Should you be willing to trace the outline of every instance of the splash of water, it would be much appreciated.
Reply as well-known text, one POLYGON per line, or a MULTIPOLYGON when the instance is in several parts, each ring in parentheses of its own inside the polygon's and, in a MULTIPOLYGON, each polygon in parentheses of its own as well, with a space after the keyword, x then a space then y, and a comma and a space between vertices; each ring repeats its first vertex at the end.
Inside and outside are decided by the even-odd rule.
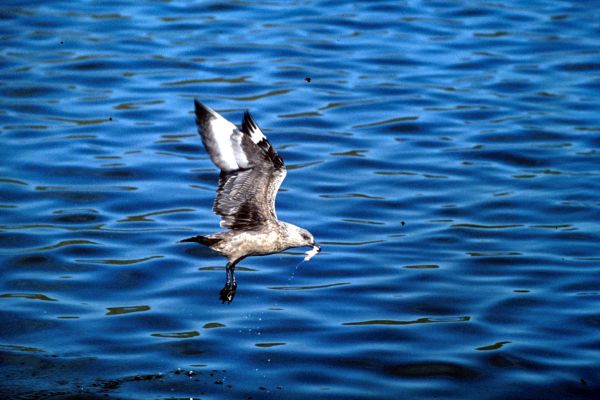
POLYGON ((288 282, 291 282, 294 278, 297 271, 300 265, 305 262, 306 259, 303 259, 296 265, 292 273, 288 279, 288 282))

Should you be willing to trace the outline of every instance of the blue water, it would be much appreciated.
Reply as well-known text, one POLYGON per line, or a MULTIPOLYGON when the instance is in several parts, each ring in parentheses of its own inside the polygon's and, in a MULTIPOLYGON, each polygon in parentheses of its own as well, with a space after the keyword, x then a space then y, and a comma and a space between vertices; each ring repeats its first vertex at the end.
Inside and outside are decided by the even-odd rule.
POLYGON ((369 398, 520 399, 591 398, 600 388, 600 8, 596 1, 297 1, 293 2, 83 1, 8 2, 0 10, 0 392, 7 398, 48 399, 363 399, 369 398), (232 304, 220 303, 225 260, 204 247, 178 243, 181 238, 218 231, 218 217, 210 211, 218 176, 195 131, 192 100, 196 97, 235 122, 249 109, 289 167, 278 200, 278 217, 311 230, 324 250, 308 263, 300 263, 304 249, 244 260, 237 269, 238 290, 232 304))

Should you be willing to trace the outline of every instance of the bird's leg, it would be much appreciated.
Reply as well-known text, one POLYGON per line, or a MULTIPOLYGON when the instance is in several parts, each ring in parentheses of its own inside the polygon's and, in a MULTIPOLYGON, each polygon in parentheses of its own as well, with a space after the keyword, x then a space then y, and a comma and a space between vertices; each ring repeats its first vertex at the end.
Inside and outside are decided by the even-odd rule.
POLYGON ((231 277, 232 287, 236 288, 237 286, 237 284, 235 276, 235 268, 233 265, 231 268, 231 277))
POLYGON ((233 273, 232 275, 233 267, 230 265, 232 264, 228 262, 226 266, 226 286, 230 286, 232 278, 233 273))
POLYGON ((222 302, 226 302, 231 303, 234 297, 236 292, 237 284, 236 279, 234 273, 235 266, 235 262, 228 262, 226 266, 226 280, 225 285, 221 291, 219 297, 222 302))
POLYGON ((235 267, 237 262, 232 262, 234 263, 228 263, 226 267, 228 273, 227 282, 229 286, 233 289, 234 295, 235 293, 235 289, 237 288, 237 284, 235 276, 235 267))
POLYGON ((228 262, 226 266, 226 274, 227 272, 226 279, 226 285, 229 286, 237 286, 237 284, 235 276, 235 270, 236 262, 228 262))

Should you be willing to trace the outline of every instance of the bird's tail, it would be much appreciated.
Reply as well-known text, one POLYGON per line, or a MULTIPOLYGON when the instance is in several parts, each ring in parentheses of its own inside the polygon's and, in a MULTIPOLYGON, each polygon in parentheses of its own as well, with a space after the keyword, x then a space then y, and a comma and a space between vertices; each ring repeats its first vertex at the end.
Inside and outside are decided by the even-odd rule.
POLYGON ((188 238, 187 238, 180 241, 180 243, 185 242, 192 242, 199 243, 205 245, 209 247, 221 241, 221 240, 222 239, 218 238, 203 236, 196 236, 188 238))

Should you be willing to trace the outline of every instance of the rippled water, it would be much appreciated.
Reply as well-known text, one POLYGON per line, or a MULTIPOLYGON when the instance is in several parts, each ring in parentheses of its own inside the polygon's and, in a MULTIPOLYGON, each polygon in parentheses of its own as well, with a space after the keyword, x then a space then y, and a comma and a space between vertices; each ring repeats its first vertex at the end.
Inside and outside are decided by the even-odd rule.
POLYGON ((337 399, 388 398, 558 399, 591 397, 600 387, 598 332, 600 327, 600 61, 600 10, 595 2, 553 1, 405 1, 187 2, 183 1, 77 2, 48 0, 37 4, 6 0, 0 12, 0 317, 0 392, 17 398, 222 399, 238 398, 337 399), (202 149, 191 114, 194 96, 235 122, 249 108, 290 168, 278 199, 279 218, 307 227, 323 245, 323 253, 303 264, 301 250, 243 260, 238 268, 238 294, 231 305, 219 302, 226 261, 203 247, 177 243, 181 238, 218 230, 218 218, 210 210, 219 174, 202 149))

